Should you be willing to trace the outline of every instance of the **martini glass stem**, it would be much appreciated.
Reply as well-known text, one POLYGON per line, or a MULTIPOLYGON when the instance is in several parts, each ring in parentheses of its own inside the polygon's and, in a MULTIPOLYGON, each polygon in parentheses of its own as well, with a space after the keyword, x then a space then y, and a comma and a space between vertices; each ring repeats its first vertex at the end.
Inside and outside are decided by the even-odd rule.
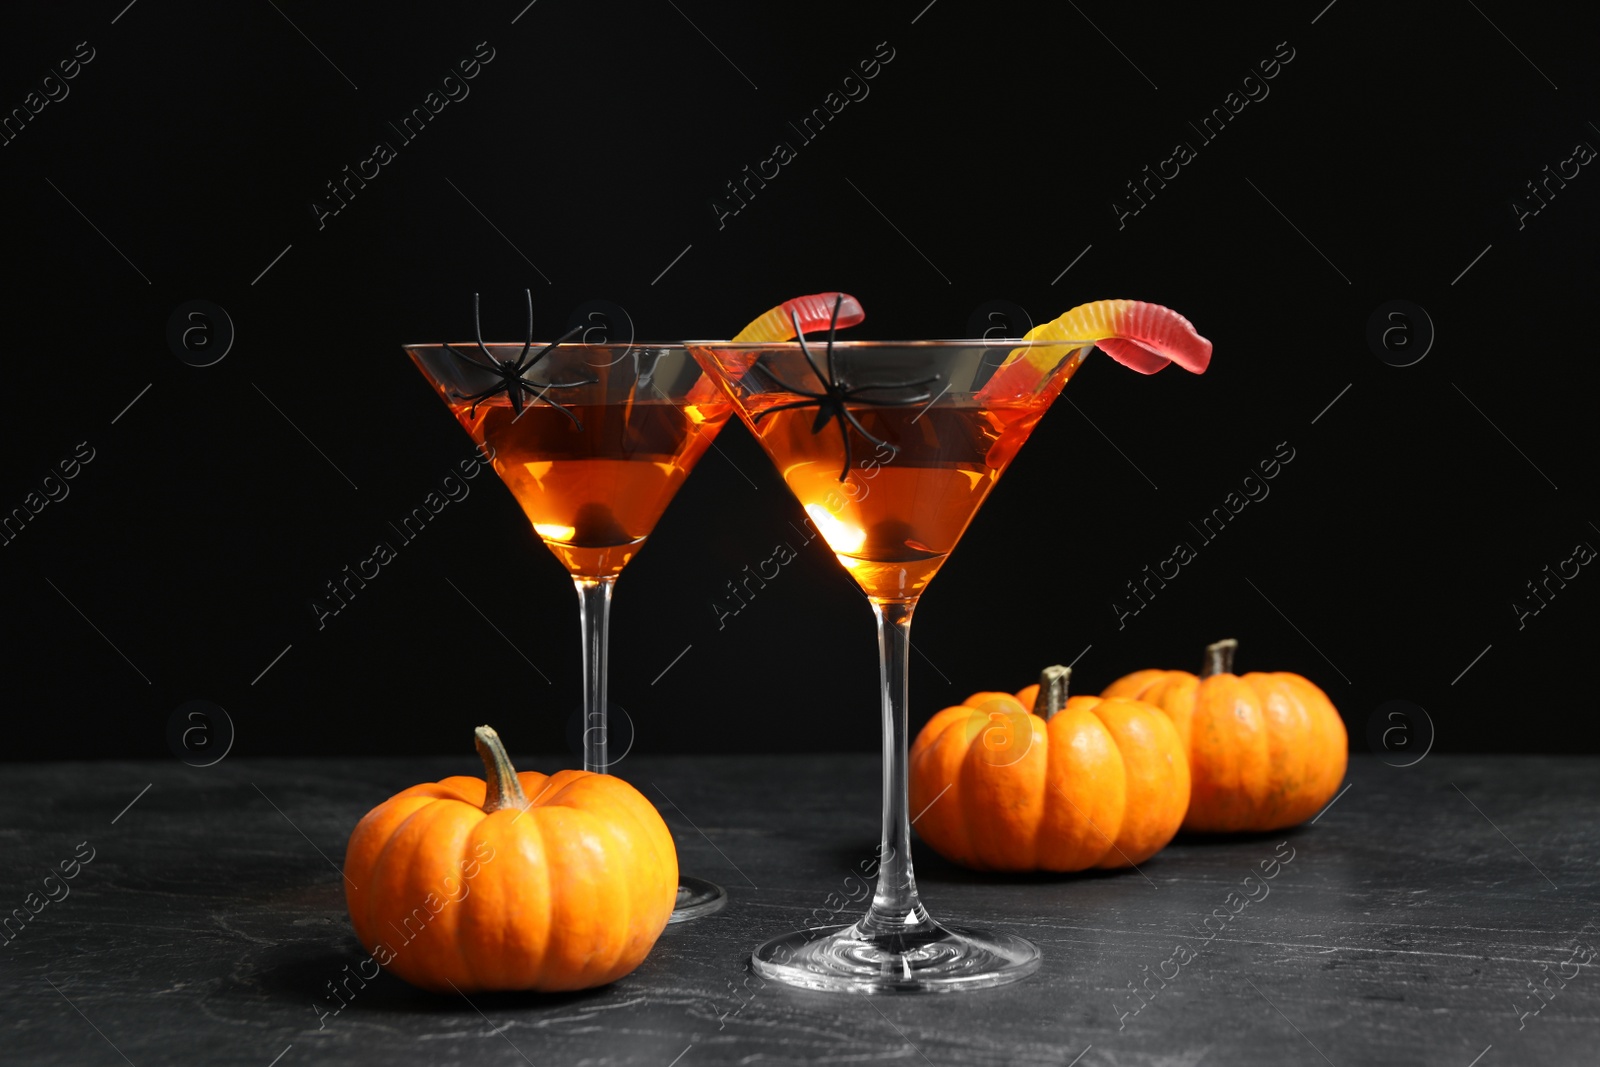
POLYGON ((914 876, 910 844, 907 779, 908 763, 908 713, 910 626, 915 600, 872 600, 878 630, 883 728, 882 799, 882 832, 877 885, 871 907, 857 926, 868 936, 916 935, 934 926, 920 902, 914 876))
POLYGON ((584 671, 584 727, 582 737, 584 770, 596 773, 608 773, 607 698, 609 613, 615 577, 592 578, 575 576, 574 580, 579 599, 584 671))

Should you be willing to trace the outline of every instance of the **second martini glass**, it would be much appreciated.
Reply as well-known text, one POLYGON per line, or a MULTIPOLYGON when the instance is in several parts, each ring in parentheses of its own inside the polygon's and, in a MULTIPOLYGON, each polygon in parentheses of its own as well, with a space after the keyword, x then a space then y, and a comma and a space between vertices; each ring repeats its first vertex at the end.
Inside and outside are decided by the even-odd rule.
POLYGON ((1015 342, 998 349, 981 341, 836 342, 830 334, 826 343, 688 343, 691 353, 718 379, 825 541, 873 605, 879 638, 883 741, 882 826, 877 885, 869 911, 854 924, 788 933, 756 948, 751 965, 763 976, 808 988, 869 993, 978 989, 1015 981, 1037 971, 1041 957, 1034 944, 1010 935, 944 926, 930 918, 919 898, 912 865, 906 794, 909 626, 918 597, 954 547, 989 492, 1089 349, 1078 341, 1015 342), (998 379, 994 371, 1009 353, 1041 371, 998 379))
MULTIPOLYGON (((579 596, 585 681, 583 748, 584 770, 608 774, 611 764, 607 733, 607 668, 609 609, 616 578, 641 547, 686 477, 732 412, 681 345, 533 344, 531 295, 528 340, 522 344, 484 344, 480 327, 475 343, 403 346, 508 486, 544 543, 571 573, 579 596)), ((726 891, 709 881, 681 875, 678 898, 671 923, 718 911, 726 901, 726 891)))

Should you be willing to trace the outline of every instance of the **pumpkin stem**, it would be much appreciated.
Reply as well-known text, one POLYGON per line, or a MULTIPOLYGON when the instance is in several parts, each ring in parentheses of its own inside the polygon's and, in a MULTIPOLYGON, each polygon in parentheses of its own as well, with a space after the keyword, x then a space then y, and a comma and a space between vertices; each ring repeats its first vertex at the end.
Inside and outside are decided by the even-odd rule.
POLYGON ((486 797, 483 807, 486 814, 507 808, 526 809, 528 802, 514 767, 496 731, 485 724, 475 729, 475 746, 484 763, 486 779, 486 797))
POLYGON ((1066 666, 1053 665, 1043 669, 1040 674, 1037 693, 1032 712, 1042 716, 1047 722, 1064 707, 1067 700, 1071 668, 1066 666))
POLYGON ((1207 646, 1205 662, 1200 675, 1201 679, 1213 675, 1232 672, 1234 655, 1238 645, 1237 640, 1232 638, 1219 641, 1207 646))

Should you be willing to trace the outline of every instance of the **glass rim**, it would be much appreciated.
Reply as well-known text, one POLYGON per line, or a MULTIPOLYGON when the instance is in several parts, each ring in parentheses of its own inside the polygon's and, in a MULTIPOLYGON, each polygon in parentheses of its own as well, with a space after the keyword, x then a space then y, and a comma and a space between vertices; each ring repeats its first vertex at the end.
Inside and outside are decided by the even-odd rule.
MULTIPOLYGON (((534 340, 529 347, 530 353, 549 346, 552 351, 563 350, 606 350, 627 351, 635 348, 652 349, 682 349, 686 347, 685 342, 650 342, 636 341, 624 343, 610 343, 592 344, 574 341, 556 343, 534 340)), ((407 351, 415 349, 444 349, 447 343, 451 349, 477 350, 479 342, 474 340, 459 342, 440 342, 402 343, 400 347, 407 351)), ((515 347, 520 349, 527 341, 518 340, 504 342, 486 341, 482 342, 486 347, 499 348, 515 347)))
MULTIPOLYGON (((1084 347, 1094 345, 1096 341, 1071 339, 1059 340, 996 338, 967 338, 961 339, 887 340, 834 340, 834 349, 851 349, 867 351, 875 349, 912 349, 1001 348, 1084 347)), ((681 343, 686 347, 746 351, 801 351, 801 344, 796 340, 769 342, 744 342, 725 340, 689 340, 681 343)), ((825 351, 829 345, 826 339, 808 338, 806 347, 816 351, 825 351)))
MULTIPOLYGON (((1032 348, 1057 347, 1085 347, 1095 345, 1097 341, 1082 339, 1057 340, 1006 338, 949 338, 941 339, 899 340, 835 339, 833 348, 867 351, 878 349, 946 349, 981 347, 1032 348)), ((553 351, 570 350, 591 350, 625 352, 634 349, 668 350, 694 348, 748 351, 801 351, 799 340, 750 342, 717 339, 670 342, 633 341, 625 343, 543 342, 536 340, 530 345, 530 351, 548 347, 553 351)), ((447 343, 451 349, 477 350, 479 341, 402 343, 400 347, 406 351, 432 349, 444 350, 447 343)), ((524 341, 484 341, 484 346, 494 348, 523 347, 524 341)), ((808 338, 807 347, 826 350, 826 339, 808 338)))

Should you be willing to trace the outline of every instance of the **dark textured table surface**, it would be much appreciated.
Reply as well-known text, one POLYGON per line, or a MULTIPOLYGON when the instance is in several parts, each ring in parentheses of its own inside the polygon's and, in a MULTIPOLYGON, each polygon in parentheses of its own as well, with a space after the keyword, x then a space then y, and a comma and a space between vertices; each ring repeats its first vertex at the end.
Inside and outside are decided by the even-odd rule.
POLYGON ((869 756, 629 759, 625 775, 658 804, 677 838, 683 869, 724 883, 732 898, 724 913, 669 929, 640 969, 610 987, 579 994, 434 997, 382 975, 337 1008, 327 986, 364 958, 349 929, 337 869, 349 829, 368 808, 409 783, 472 770, 472 761, 227 760, 209 769, 142 763, 7 765, 0 780, 0 905, 30 916, 0 949, 0 1064, 163 1064, 608 1065, 851 1063, 1102 1065, 1283 1064, 1594 1064, 1600 1055, 1599 760, 1432 756, 1404 770, 1356 757, 1346 790, 1313 824, 1276 836, 1178 841, 1136 872, 1066 877, 985 877, 950 867, 924 847, 916 855, 924 899, 937 917, 1023 934, 1044 949, 1040 973, 1005 989, 943 996, 869 998, 795 991, 752 978, 745 961, 757 941, 802 924, 876 846, 877 763, 869 756), (62 898, 27 912, 49 869, 93 851, 62 898), (1252 903, 1230 895, 1262 861, 1293 854, 1252 903))

